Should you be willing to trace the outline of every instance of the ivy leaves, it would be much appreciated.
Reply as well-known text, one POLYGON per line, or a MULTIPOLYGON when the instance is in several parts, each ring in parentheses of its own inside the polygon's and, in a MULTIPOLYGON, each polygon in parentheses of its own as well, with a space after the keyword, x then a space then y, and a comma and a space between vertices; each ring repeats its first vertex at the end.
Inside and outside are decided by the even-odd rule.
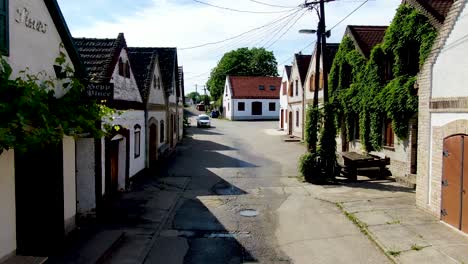
MULTIPOLYGON (((371 52, 370 59, 366 60, 355 48, 352 40, 348 37, 344 38, 334 60, 329 77, 329 84, 332 96, 332 102, 335 108, 332 114, 337 115, 335 120, 347 122, 347 128, 346 135, 348 139, 357 117, 359 117, 359 125, 361 141, 367 151, 381 149, 383 142, 383 121, 387 118, 392 119, 392 126, 396 135, 401 139, 405 139, 408 135, 410 119, 414 117, 418 110, 418 99, 417 92, 414 86, 416 82, 416 75, 428 56, 437 34, 436 30, 425 16, 417 10, 403 3, 399 8, 395 17, 386 32, 383 43, 375 46, 371 52)), ((337 128, 341 128, 340 124, 337 128)))
POLYGON ((12 69, 4 59, 0 57, 0 150, 13 148, 18 152, 23 152, 32 148, 40 148, 46 145, 60 142, 65 135, 74 136, 87 133, 96 138, 102 137, 104 133, 101 129, 100 123, 103 117, 112 115, 115 111, 83 96, 84 86, 75 76, 70 66, 66 64, 65 54, 61 52, 55 62, 63 74, 63 80, 52 79, 43 73, 32 75, 25 71, 20 73, 21 77, 11 80, 12 69), (55 88, 57 84, 68 92, 62 97, 56 99, 55 88))

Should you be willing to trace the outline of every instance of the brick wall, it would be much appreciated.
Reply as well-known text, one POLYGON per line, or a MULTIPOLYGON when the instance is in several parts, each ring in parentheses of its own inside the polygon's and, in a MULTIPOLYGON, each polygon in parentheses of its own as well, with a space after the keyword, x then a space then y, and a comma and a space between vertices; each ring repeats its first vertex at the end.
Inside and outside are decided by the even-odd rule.
MULTIPOLYGON (((440 215, 440 199, 441 191, 440 184, 441 170, 437 173, 438 168, 442 166, 442 158, 441 151, 443 138, 441 134, 456 132, 447 126, 453 126, 452 122, 440 129, 435 128, 433 138, 430 138, 431 132, 431 109, 432 73, 433 67, 440 53, 462 10, 465 5, 465 1, 457 0, 453 5, 445 20, 444 24, 439 31, 439 34, 435 41, 431 53, 424 64, 418 78, 419 96, 418 133, 418 149, 417 178, 416 201, 417 205, 439 217, 440 215), (431 158, 429 154, 431 143, 433 147, 433 160, 428 160, 431 158), (433 176, 431 180, 429 170, 431 162, 433 167, 433 176)), ((444 111, 438 108, 437 112, 444 111)))

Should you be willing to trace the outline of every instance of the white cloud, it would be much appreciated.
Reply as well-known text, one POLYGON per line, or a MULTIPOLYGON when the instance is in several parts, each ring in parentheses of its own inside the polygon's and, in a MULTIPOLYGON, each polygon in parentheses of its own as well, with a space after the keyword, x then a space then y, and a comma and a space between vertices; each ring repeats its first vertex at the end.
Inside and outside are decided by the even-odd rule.
MULTIPOLYGON (((203 5, 187 0, 182 1, 153 0, 153 3, 136 13, 119 18, 115 18, 110 22, 96 21, 81 27, 79 23, 68 23, 75 37, 116 37, 119 32, 124 32, 128 46, 170 46, 181 48, 221 40, 236 35, 265 24, 286 14, 254 14, 233 12, 203 5)), ((237 48, 265 42, 274 34, 270 27, 245 36, 228 42, 203 48, 188 50, 179 50, 179 64, 184 66, 186 81, 186 92, 194 91, 195 84, 205 85, 210 71, 225 52, 237 48)), ((331 42, 339 42, 343 35, 345 26, 349 24, 388 25, 393 17, 396 9, 401 0, 377 0, 368 2, 359 10, 336 28, 332 33, 331 42)), ((305 28, 315 28, 317 24, 316 12, 307 12, 289 32, 283 36, 281 40, 271 47, 279 63, 287 59, 314 39, 315 35, 308 35, 298 34, 298 29, 305 28)), ((362 1, 348 0, 340 0, 326 4, 327 23, 329 28, 343 18, 363 2, 362 1)), ((218 5, 242 10, 269 11, 281 11, 285 9, 264 6, 256 4, 248 0, 226 1, 203 0, 218 5)), ((281 5, 294 5, 284 0, 274 0, 264 2, 281 5)), ((311 53, 312 48, 308 48, 304 53, 311 53)), ((65 8, 67 4, 65 0, 61 5, 65 8)), ((300 0, 296 0, 297 5, 304 2, 300 0)), ((91 4, 88 8, 94 8, 91 4)))

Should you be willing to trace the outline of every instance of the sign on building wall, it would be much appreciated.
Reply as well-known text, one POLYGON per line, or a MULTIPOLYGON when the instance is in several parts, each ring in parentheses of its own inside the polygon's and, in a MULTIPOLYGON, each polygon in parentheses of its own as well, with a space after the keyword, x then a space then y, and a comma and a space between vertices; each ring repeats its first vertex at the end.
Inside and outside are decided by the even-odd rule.
POLYGON ((114 84, 112 83, 88 83, 86 87, 86 94, 89 98, 105 100, 109 100, 113 99, 114 93, 114 84))

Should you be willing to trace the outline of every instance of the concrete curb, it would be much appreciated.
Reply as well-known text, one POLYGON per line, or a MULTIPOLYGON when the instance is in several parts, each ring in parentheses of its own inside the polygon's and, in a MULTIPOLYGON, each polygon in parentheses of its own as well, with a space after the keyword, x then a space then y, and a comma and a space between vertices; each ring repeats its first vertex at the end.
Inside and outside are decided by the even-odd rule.
POLYGON ((139 256, 135 263, 138 263, 143 264, 145 261, 156 241, 159 237, 159 235, 163 227, 166 223, 168 221, 169 217, 174 211, 174 210, 179 202, 188 185, 192 178, 188 177, 187 176, 188 180, 185 183, 183 187, 181 188, 181 192, 179 193, 178 194, 176 199, 174 199, 174 203, 171 206, 161 223, 155 230, 155 232, 148 246, 144 249, 143 253, 139 256))

